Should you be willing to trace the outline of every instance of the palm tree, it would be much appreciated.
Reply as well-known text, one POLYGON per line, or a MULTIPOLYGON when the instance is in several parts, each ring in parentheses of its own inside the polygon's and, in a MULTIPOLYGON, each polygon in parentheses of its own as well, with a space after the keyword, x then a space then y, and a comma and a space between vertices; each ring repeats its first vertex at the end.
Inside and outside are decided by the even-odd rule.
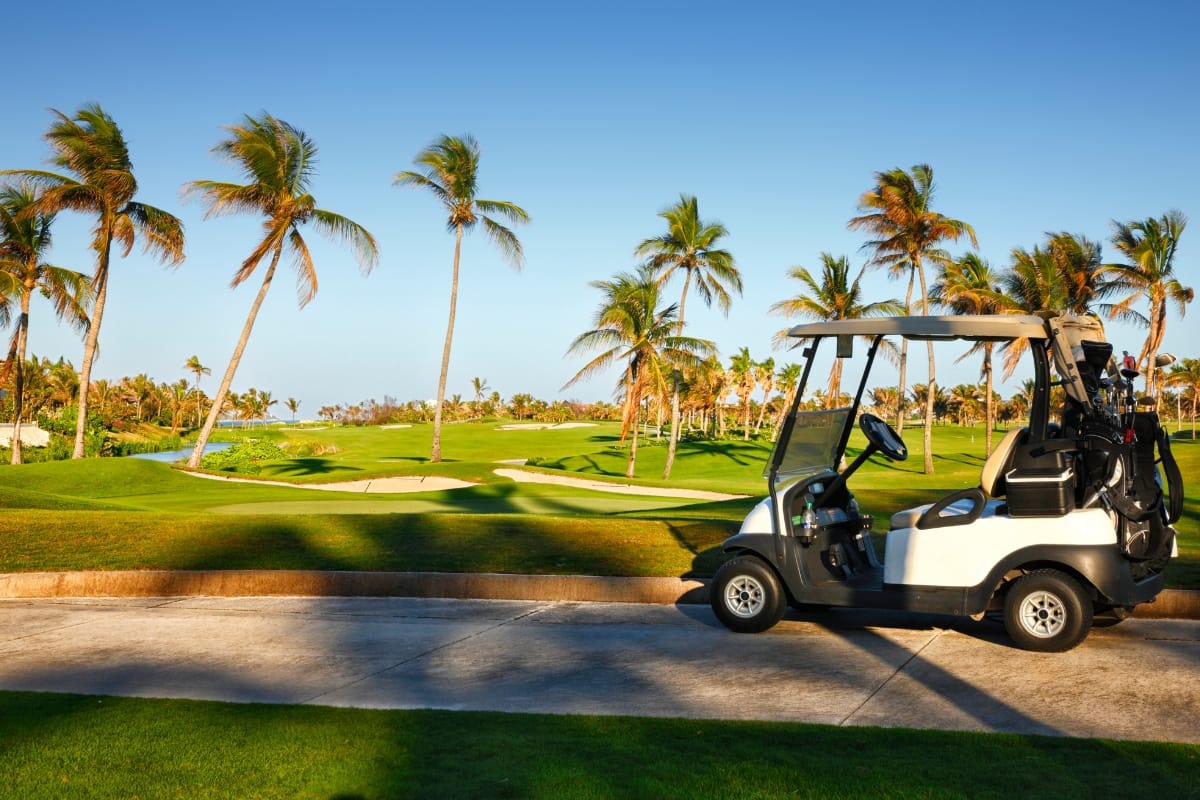
POLYGON ((774 388, 775 382, 775 363, 773 358, 768 358, 754 365, 756 383, 763 389, 763 397, 760 407, 759 415, 755 427, 756 435, 761 432, 763 421, 767 408, 769 397, 774 388))
POLYGON ((518 271, 523 263, 523 250, 520 242, 512 230, 496 221, 491 215, 497 215, 513 223, 529 222, 529 216, 522 208, 511 202, 481 199, 476 196, 480 151, 476 140, 469 135, 460 138, 443 135, 414 158, 414 163, 421 168, 422 172, 400 171, 394 177, 394 184, 430 190, 447 213, 447 229, 455 234, 449 313, 438 385, 430 460, 433 464, 441 461, 441 424, 457 304, 462 236, 481 222, 485 233, 500 250, 502 255, 518 271))
POLYGON ((311 222, 319 234, 349 243, 364 274, 370 272, 379 260, 376 242, 367 230, 346 217, 318 208, 309 190, 315 169, 316 145, 304 132, 265 113, 257 118, 246 116, 241 124, 226 127, 229 136, 213 149, 218 156, 235 164, 247 182, 195 181, 184 186, 185 195, 200 194, 208 205, 205 218, 243 212, 262 214, 264 236, 236 272, 230 286, 236 287, 249 278, 264 259, 270 259, 263 279, 187 465, 192 468, 198 467, 210 434, 215 427, 260 308, 271 285, 277 265, 285 250, 291 253, 296 271, 299 307, 303 308, 317 293, 317 276, 312 258, 301 232, 302 226, 311 222))
MULTIPOLYGON (((865 270, 861 270, 852 282, 849 278, 850 265, 846 257, 835 258, 826 251, 820 254, 822 264, 819 281, 806 267, 796 266, 789 269, 788 276, 801 282, 804 288, 794 297, 774 303, 769 310, 770 314, 792 317, 796 316, 821 321, 829 321, 901 314, 904 310, 896 299, 864 304, 862 300, 861 281, 865 270)), ((840 387, 843 360, 836 358, 831 371, 827 398, 828 408, 836 403, 841 394, 840 387)), ((775 333, 773 343, 778 347, 787 342, 787 328, 775 333)))
POLYGON ((196 425, 198 428, 201 424, 201 407, 199 382, 202 376, 211 374, 211 369, 201 363, 197 355, 193 355, 185 361, 184 369, 193 373, 195 378, 194 390, 197 396, 196 407, 197 414, 196 425))
POLYGON ((878 387, 871 390, 870 393, 872 403, 878 410, 889 409, 895 409, 897 405, 899 390, 895 387, 878 387))
POLYGON ((1165 383, 1172 386, 1178 386, 1191 402, 1191 427, 1192 439, 1195 440, 1196 434, 1197 403, 1200 398, 1200 359, 1194 358, 1185 358, 1171 366, 1171 370, 1164 378, 1165 383))
MULTIPOLYGON (((974 247, 978 246, 973 228, 967 223, 946 217, 931 208, 934 186, 932 168, 926 164, 913 165, 911 174, 899 168, 875 174, 876 186, 860 197, 859 208, 866 213, 850 220, 848 227, 853 230, 863 229, 876 237, 863 245, 873 250, 875 263, 909 275, 909 286, 905 302, 905 314, 911 313, 912 277, 918 277, 921 291, 921 314, 929 315, 929 301, 924 266, 925 259, 943 260, 948 256, 937 246, 947 240, 956 241, 966 233, 974 247)), ((932 431, 934 391, 926 394, 924 442, 924 473, 933 474, 932 431)), ((929 383, 936 386, 933 341, 927 343, 929 383)), ((906 340, 902 340, 900 363, 900 386, 904 386, 906 378, 906 340)), ((902 432, 902 413, 898 419, 898 432, 902 432)))
MULTIPOLYGON (((731 290, 739 295, 742 291, 742 280, 732 255, 726 250, 717 247, 718 240, 728 235, 727 229, 719 222, 701 220, 698 210, 698 202, 695 196, 681 195, 679 202, 659 214, 667 223, 667 233, 642 241, 635 250, 635 255, 647 257, 646 263, 655 273, 661 286, 678 272, 683 272, 684 278, 678 316, 678 336, 684 331, 686 299, 693 282, 702 300, 710 308, 714 300, 727 316, 731 303, 731 290)), ((679 382, 677 374, 672 382, 671 431, 663 478, 668 481, 672 469, 679 437, 679 382)))
MULTIPOLYGON (((0 276, 9 292, 17 296, 20 309, 4 368, 0 370, 0 376, 10 370, 14 373, 13 384, 14 410, 11 443, 11 464, 22 464, 20 429, 24 410, 26 348, 28 339, 30 302, 34 291, 41 291, 52 303, 56 316, 79 330, 86 330, 88 322, 84 306, 87 296, 87 278, 80 273, 46 264, 43 260, 51 246, 51 227, 54 217, 52 213, 37 213, 35 209, 36 195, 30 185, 0 187, 0 276)), ((8 323, 8 305, 0 305, 0 324, 8 323)))
POLYGON ((145 252, 172 266, 178 266, 184 259, 184 233, 181 221, 165 211, 133 200, 137 190, 127 145, 119 126, 97 104, 82 106, 73 118, 52 109, 56 119, 44 136, 54 151, 49 163, 71 175, 34 170, 11 170, 0 173, 20 175, 42 191, 29 213, 53 214, 63 210, 94 214, 98 220, 93 231, 92 248, 97 252, 97 265, 92 280, 92 311, 79 378, 77 421, 73 458, 83 458, 88 392, 93 364, 98 351, 99 336, 106 302, 112 245, 116 242, 123 256, 127 257, 140 233, 145 252))
POLYGON ((730 360, 729 375, 733 384, 733 388, 739 399, 743 412, 743 439, 748 441, 750 437, 750 416, 751 396, 756 385, 755 364, 748 347, 742 347, 730 360))
POLYGON ((284 404, 292 415, 292 424, 295 425, 296 421, 296 415, 301 404, 299 400, 293 397, 288 397, 284 404))
POLYGON ((618 362, 624 362, 625 367, 621 381, 624 394, 624 404, 621 441, 633 430, 625 477, 634 477, 638 437, 637 419, 643 399, 661 391, 667 384, 667 371, 698 367, 702 359, 715 352, 715 345, 708 341, 677 334, 676 305, 658 308, 658 284, 646 269, 636 275, 623 273, 608 281, 595 281, 590 284, 603 292, 604 298, 595 315, 594 328, 579 335, 568 348, 568 355, 597 350, 601 350, 562 387, 567 387, 618 362))
POLYGON ((802 373, 802 368, 800 364, 790 363, 780 368, 776 374, 776 382, 778 386, 784 393, 783 401, 773 429, 772 441, 776 440, 786 417, 790 410, 798 389, 799 379, 802 373))
POLYGON ((1125 223, 1113 221, 1114 231, 1111 243, 1130 263, 1107 265, 1104 270, 1110 277, 1108 288, 1114 294, 1129 292, 1126 296, 1114 303, 1102 307, 1108 311, 1110 319, 1121 319, 1148 328, 1148 336, 1136 361, 1145 371, 1147 391, 1156 394, 1154 383, 1155 360, 1166 330, 1168 304, 1173 303, 1183 318, 1188 303, 1194 299, 1194 290, 1181 284, 1176 276, 1174 260, 1181 235, 1187 224, 1187 217, 1179 210, 1171 210, 1159 217, 1125 223), (1144 315, 1133 309, 1133 303, 1144 297, 1149 304, 1149 316, 1144 315))
POLYGON ((1048 234, 1046 252, 1054 267, 1061 289, 1062 305, 1058 310, 1081 316, 1092 313, 1093 307, 1101 297, 1109 291, 1103 279, 1103 264, 1100 244, 1089 240, 1083 235, 1061 232, 1048 234))
POLYGON ((490 387, 485 378, 475 377, 471 381, 472 389, 474 396, 474 405, 476 414, 482 416, 482 412, 484 396, 490 387))
MULTIPOLYGON (((973 252, 965 254, 961 259, 944 262, 942 274, 931 288, 930 296, 934 303, 950 308, 957 315, 994 315, 1003 312, 1003 304, 1000 297, 1000 281, 986 260, 973 252)), ((992 431, 995 419, 995 408, 993 400, 993 378, 992 359, 995 342, 981 341, 975 343, 959 360, 977 352, 982 352, 983 360, 981 372, 985 385, 985 452, 990 455, 992 448, 992 431)))

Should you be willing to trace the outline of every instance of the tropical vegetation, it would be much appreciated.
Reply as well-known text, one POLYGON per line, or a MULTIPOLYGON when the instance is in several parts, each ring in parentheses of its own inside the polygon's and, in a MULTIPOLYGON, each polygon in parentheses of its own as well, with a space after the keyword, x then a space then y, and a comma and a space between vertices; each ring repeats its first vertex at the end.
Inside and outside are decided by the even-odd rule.
POLYGON ((38 194, 26 213, 47 215, 67 210, 95 216, 92 244, 97 259, 91 285, 90 315, 79 380, 76 427, 73 459, 85 456, 85 431, 92 368, 98 351, 101 326, 106 303, 113 243, 117 244, 123 256, 128 256, 139 236, 145 252, 175 267, 184 261, 184 233, 181 221, 168 212, 134 200, 137 188, 127 144, 119 125, 97 104, 86 104, 71 117, 52 109, 55 120, 44 136, 53 150, 50 163, 68 174, 29 169, 4 171, 0 175, 16 175, 38 189, 38 194))

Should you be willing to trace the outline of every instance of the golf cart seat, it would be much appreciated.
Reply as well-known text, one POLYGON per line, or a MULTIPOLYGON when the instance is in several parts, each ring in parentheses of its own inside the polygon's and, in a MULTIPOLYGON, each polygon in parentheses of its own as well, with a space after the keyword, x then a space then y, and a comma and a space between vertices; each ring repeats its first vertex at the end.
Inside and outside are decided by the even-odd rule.
POLYGON ((1005 475, 1011 468, 1017 446, 1028 439, 1028 430, 1025 426, 1010 430, 1001 440, 986 461, 982 469, 980 485, 975 488, 953 493, 938 502, 896 512, 891 518, 890 529, 936 527, 967 524, 981 517, 994 515, 1003 503, 1006 492, 1005 475))

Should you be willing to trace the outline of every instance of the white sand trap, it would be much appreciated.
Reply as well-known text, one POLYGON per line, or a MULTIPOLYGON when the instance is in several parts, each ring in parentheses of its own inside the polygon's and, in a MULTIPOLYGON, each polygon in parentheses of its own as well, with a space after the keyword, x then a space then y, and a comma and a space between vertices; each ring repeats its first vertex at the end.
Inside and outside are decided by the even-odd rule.
POLYGON ((278 481, 233 477, 185 471, 184 475, 232 482, 279 486, 302 489, 358 493, 405 493, 439 491, 469 487, 477 485, 473 483, 451 478, 432 476, 401 476, 318 484, 301 484, 278 481))
POLYGON ((617 484, 582 478, 577 478, 511 469, 500 468, 493 470, 495 474, 520 482, 556 484, 599 491, 628 494, 696 499, 717 501, 746 498, 746 495, 727 494, 702 490, 678 489, 638 486, 627 484, 617 484))
POLYGON ((499 426, 495 430, 507 431, 530 430, 558 430, 585 427, 595 427, 597 423, 575 422, 567 423, 517 423, 499 426))

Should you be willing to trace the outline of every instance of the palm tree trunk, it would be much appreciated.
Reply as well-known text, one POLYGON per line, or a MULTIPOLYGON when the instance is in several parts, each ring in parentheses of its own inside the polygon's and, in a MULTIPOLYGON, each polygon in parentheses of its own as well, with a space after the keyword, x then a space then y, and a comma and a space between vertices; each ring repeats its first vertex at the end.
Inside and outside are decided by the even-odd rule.
MULTIPOLYGON (((662 480, 669 480, 676 453, 679 436, 680 421, 679 416, 679 381, 678 370, 673 369, 672 411, 668 451, 662 480)), ((684 316, 686 299, 692 275, 691 270, 687 270, 679 307, 678 330, 677 335, 682 336, 684 328, 684 316)))
MULTIPOLYGON (((925 427, 923 435, 924 451, 924 473, 928 475, 934 474, 932 443, 932 428, 934 413, 934 401, 936 389, 934 343, 930 340, 927 344, 928 364, 928 380, 925 410, 925 427)), ((922 311, 923 315, 928 316, 929 311, 928 294, 923 267, 919 258, 913 258, 916 271, 920 280, 922 311)))
POLYGON ((21 433, 21 423, 23 412, 24 374, 24 366, 27 338, 30 299, 34 286, 32 281, 26 281, 25 288, 21 298, 21 315, 18 321, 17 338, 14 359, 14 370, 14 412, 12 436, 10 441, 11 453, 11 464, 22 464, 21 433))
POLYGON ((985 456, 990 456, 992 449, 992 436, 994 424, 993 384, 992 367, 992 343, 985 341, 984 346, 985 355, 984 360, 985 386, 986 395, 985 402, 985 456))
POLYGON ((456 236, 452 272, 452 282, 447 329, 444 345, 436 400, 430 462, 438 464, 441 460, 441 432, 443 407, 455 321, 457 293, 458 289, 461 246, 463 231, 461 224, 456 227, 456 236))
POLYGON ((216 425, 236 371, 245 349, 257 315, 270 287, 274 273, 282 252, 282 244, 278 244, 275 248, 270 265, 266 273, 262 284, 250 309, 240 337, 213 401, 212 405, 198 436, 196 444, 187 463, 188 467, 194 469, 199 467, 209 438, 216 425))
POLYGON ((98 341, 106 298, 111 248, 111 226, 105 235, 105 243, 93 282, 96 287, 92 318, 90 322, 79 377, 76 433, 72 459, 82 459, 85 454, 85 436, 88 396, 92 367, 98 348, 98 341))
MULTIPOLYGON (((904 428, 906 391, 906 378, 908 342, 907 338, 902 338, 899 366, 899 389, 897 399, 897 419, 896 430, 897 434, 902 436, 904 428)), ((905 314, 910 316, 915 274, 910 267, 910 273, 905 302, 905 314)))

